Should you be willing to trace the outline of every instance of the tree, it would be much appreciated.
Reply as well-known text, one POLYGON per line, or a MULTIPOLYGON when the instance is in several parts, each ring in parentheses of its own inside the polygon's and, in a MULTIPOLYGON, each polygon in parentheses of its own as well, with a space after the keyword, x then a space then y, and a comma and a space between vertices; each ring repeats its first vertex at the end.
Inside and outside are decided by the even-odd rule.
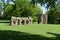
POLYGON ((56 6, 56 8, 51 8, 48 12, 48 22, 51 23, 57 23, 55 24, 60 23, 60 6, 56 6))
POLYGON ((10 18, 11 16, 22 17, 29 17, 29 16, 33 17, 34 21, 37 17, 36 18, 36 14, 41 13, 42 13, 42 10, 36 5, 34 8, 32 5, 28 0, 16 0, 14 5, 8 5, 5 9, 5 13, 6 11, 5 17, 7 14, 7 18, 10 18))
POLYGON ((5 12, 3 15, 5 18, 10 19, 13 13, 13 5, 8 5, 7 7, 6 5, 5 12))
POLYGON ((2 3, 0 3, 0 16, 1 18, 2 7, 2 3))
POLYGON ((60 2, 60 0, 33 0, 31 1, 35 6, 35 3, 40 3, 42 5, 46 5, 44 4, 48 5, 45 7, 48 8, 56 7, 56 4, 57 6, 60 2))

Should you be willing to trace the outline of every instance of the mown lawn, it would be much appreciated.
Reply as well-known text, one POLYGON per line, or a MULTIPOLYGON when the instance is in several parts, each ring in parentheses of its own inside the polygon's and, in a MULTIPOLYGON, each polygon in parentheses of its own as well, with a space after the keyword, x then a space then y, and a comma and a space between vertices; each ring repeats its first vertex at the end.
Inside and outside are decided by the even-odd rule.
POLYGON ((13 26, 9 25, 9 21, 7 20, 3 20, 5 21, 0 20, 0 40, 60 40, 60 25, 52 24, 37 24, 27 25, 23 25, 13 26))

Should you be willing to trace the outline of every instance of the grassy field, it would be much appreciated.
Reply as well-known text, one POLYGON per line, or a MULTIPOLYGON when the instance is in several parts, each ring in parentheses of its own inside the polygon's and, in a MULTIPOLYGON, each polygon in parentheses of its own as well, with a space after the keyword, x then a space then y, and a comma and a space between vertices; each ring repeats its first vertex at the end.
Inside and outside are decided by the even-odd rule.
POLYGON ((30 25, 25 25, 11 26, 9 25, 9 21, 7 20, 2 20, 4 21, 0 20, 0 40, 60 40, 60 25, 50 24, 35 24, 37 23, 30 25))

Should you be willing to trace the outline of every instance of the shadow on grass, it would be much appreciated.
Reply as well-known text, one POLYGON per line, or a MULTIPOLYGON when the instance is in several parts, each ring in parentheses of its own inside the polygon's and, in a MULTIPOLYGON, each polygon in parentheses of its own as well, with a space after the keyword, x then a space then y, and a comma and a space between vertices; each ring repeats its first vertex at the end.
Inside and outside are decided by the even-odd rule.
POLYGON ((3 20, 0 20, 0 24, 4 25, 5 26, 10 26, 10 21, 6 20, 7 21, 3 20))
POLYGON ((11 26, 10 23, 11 22, 0 22, 1 25, 2 23, 2 26, 11 26))
POLYGON ((31 34, 23 32, 17 31, 13 31, 7 30, 9 31, 5 30, 0 30, 0 40, 52 40, 52 38, 42 37, 44 36, 39 35, 31 34))
POLYGON ((47 32, 49 34, 57 36, 54 38, 55 39, 47 37, 40 35, 27 33, 18 31, 5 30, 0 30, 0 40, 60 40, 60 34, 58 34, 47 32))
POLYGON ((53 40, 60 40, 60 34, 53 33, 49 32, 46 33, 56 36, 53 40))
POLYGON ((11 23, 9 22, 0 22, 1 23, 11 23))
POLYGON ((10 23, 10 20, 0 20, 0 23, 10 23))

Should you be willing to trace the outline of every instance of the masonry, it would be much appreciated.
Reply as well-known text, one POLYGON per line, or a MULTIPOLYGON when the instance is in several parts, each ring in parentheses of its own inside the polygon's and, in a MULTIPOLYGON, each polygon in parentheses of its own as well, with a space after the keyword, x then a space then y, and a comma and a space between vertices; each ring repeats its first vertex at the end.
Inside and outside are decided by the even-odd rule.
POLYGON ((47 14, 38 14, 38 24, 42 23, 43 24, 47 24, 47 20, 48 22, 47 18, 47 14))
POLYGON ((33 21, 31 17, 13 17, 12 15, 11 20, 11 25, 21 25, 32 24, 32 20, 33 21))

